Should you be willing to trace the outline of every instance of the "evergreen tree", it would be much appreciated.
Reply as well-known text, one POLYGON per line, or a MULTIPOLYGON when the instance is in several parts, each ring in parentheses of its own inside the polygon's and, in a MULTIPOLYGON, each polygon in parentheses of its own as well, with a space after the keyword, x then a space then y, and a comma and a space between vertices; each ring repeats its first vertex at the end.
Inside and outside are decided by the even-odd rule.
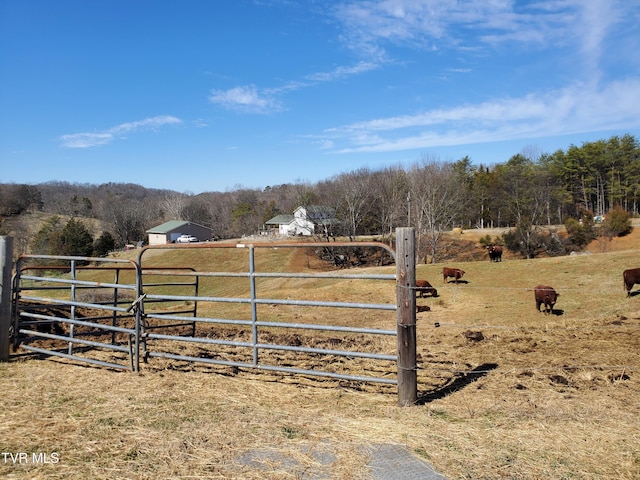
POLYGON ((596 238, 593 217, 589 212, 584 214, 580 220, 570 217, 566 220, 564 224, 569 237, 570 244, 575 247, 575 249, 580 250, 586 246, 591 241, 596 238))
POLYGON ((94 255, 101 257, 106 256, 107 254, 115 249, 115 239, 111 233, 107 232, 103 232, 100 236, 95 242, 93 247, 94 255))
POLYGON ((60 246, 61 251, 56 254, 60 255, 71 256, 91 256, 93 252, 93 238, 82 222, 71 218, 61 231, 60 246))
POLYGON ((53 216, 44 224, 34 237, 31 243, 31 250, 34 254, 45 255, 55 255, 60 254, 60 239, 62 227, 59 216, 53 216))

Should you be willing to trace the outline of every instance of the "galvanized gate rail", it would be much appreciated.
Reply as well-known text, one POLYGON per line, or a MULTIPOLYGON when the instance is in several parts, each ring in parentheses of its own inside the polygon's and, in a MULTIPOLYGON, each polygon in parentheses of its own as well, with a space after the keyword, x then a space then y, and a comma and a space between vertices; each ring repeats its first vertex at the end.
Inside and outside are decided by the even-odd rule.
MULTIPOLYGON (((147 277, 170 277, 170 280, 160 280, 153 283, 149 282, 144 283, 142 287, 144 291, 143 305, 153 305, 157 306, 173 302, 171 298, 166 298, 161 295, 153 295, 152 291, 169 287, 186 287, 192 289, 192 297, 197 298, 199 294, 199 276, 195 274, 196 270, 191 267, 178 268, 152 267, 148 267, 141 271, 143 280, 147 277)), ((190 327, 192 336, 196 335, 196 321, 193 319, 198 316, 198 300, 195 299, 192 306, 184 304, 180 310, 171 309, 170 313, 166 313, 166 319, 173 315, 178 323, 165 323, 162 325, 149 325, 146 321, 142 324, 146 332, 154 329, 171 328, 186 326, 190 327)), ((145 314, 144 319, 149 318, 145 314)))
POLYGON ((12 317, 12 333, 14 348, 18 346, 25 350, 113 368, 139 371, 140 325, 141 320, 139 303, 134 300, 140 296, 138 265, 130 260, 43 255, 23 255, 17 259, 16 272, 13 280, 12 317), (79 354, 94 349, 124 353, 128 360, 127 364, 79 354), (107 271, 115 271, 115 278, 113 282, 79 279, 79 273, 99 273, 101 278, 107 271), (123 269, 132 272, 132 283, 123 283, 119 277, 123 269), (96 298, 84 300, 82 293, 88 291, 96 298), (118 334, 127 341, 115 341, 118 334), (43 265, 42 262, 57 262, 52 265, 43 265), (86 337, 97 337, 91 341, 86 337), (96 265, 84 265, 90 262, 96 265))
POLYGON ((286 373, 335 378, 354 381, 397 384, 397 378, 354 375, 326 371, 265 364, 260 362, 260 350, 275 350, 354 358, 361 358, 397 362, 397 355, 346 350, 317 348, 259 342, 259 332, 268 329, 292 329, 339 332, 353 334, 396 336, 397 330, 392 330, 287 322, 259 321, 257 305, 283 305, 396 311, 396 304, 387 304, 259 298, 256 288, 256 278, 352 279, 359 280, 396 280, 396 274, 293 273, 271 272, 257 272, 255 264, 255 253, 256 249, 315 248, 353 248, 372 247, 384 250, 395 260, 395 253, 388 245, 377 242, 354 242, 333 244, 321 243, 295 243, 238 244, 217 244, 167 245, 145 247, 137 257, 143 277, 141 283, 146 294, 145 301, 154 301, 232 303, 250 305, 251 319, 231 319, 198 316, 194 318, 173 314, 144 311, 145 320, 182 322, 189 321, 210 325, 232 325, 249 327, 251 331, 251 341, 239 341, 204 337, 164 334, 149 332, 146 321, 142 325, 142 341, 145 359, 153 357, 286 373), (186 273, 163 271, 154 272, 145 268, 144 254, 150 250, 167 249, 230 249, 248 251, 248 270, 244 272, 193 272, 186 273), (200 278, 246 278, 249 282, 249 297, 152 294, 148 292, 146 278, 155 275, 166 275, 170 273, 176 277, 193 276, 200 278), (253 359, 249 362, 180 354, 162 350, 154 340, 177 341, 206 345, 230 346, 249 350, 253 359))
POLYGON ((417 400, 415 306, 415 236, 413 228, 397 228, 396 233, 397 253, 387 245, 375 242, 324 243, 210 244, 157 246, 142 248, 137 261, 107 258, 23 255, 17 261, 8 301, 6 276, 11 270, 11 237, 0 237, 0 249, 3 275, 0 323, 0 361, 9 360, 8 342, 31 352, 114 368, 138 371, 140 359, 157 357, 251 369, 398 385, 398 402, 400 406, 412 405, 417 400), (269 248, 379 248, 395 260, 396 274, 338 273, 296 273, 255 271, 255 250, 269 248), (395 304, 303 300, 259 297, 255 284, 258 278, 342 279, 395 281, 395 304), (258 318, 258 305, 283 305, 324 308, 396 311, 396 330, 332 325, 265 321, 258 318), (201 272, 182 268, 143 267, 145 253, 160 248, 231 248, 248 252, 248 270, 243 272, 201 272), (381 353, 278 344, 260 341, 259 334, 268 329, 319 331, 396 337, 398 355, 381 353), (347 374, 313 369, 261 363, 260 352, 275 350, 327 356, 397 362, 397 378, 347 374), (251 361, 238 361, 173 353, 164 347, 178 342, 244 349, 250 351, 251 361), (207 277, 246 278, 249 283, 249 297, 231 297, 203 295, 200 288, 200 280, 207 277), (199 305, 205 302, 232 303, 250 305, 250 318, 240 319, 200 316, 199 305), (235 341, 196 335, 196 325, 250 327, 251 341, 235 341), (157 334, 159 328, 186 326, 193 327, 189 335, 157 334), (191 289, 190 295, 170 295, 162 289, 191 289), (84 299, 81 292, 92 292, 97 299, 84 299), (109 270, 116 273, 113 281, 104 281, 109 270), (42 266, 47 262, 58 264, 42 266), (153 282, 159 276, 165 279, 153 282))

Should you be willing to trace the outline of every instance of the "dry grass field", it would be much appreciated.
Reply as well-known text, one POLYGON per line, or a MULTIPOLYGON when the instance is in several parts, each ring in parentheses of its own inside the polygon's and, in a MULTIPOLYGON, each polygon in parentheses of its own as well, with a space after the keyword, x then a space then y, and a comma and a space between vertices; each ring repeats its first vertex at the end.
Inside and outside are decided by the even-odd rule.
MULTIPOLYGON (((418 313, 419 401, 414 407, 398 408, 394 388, 203 366, 159 359, 143 365, 139 374, 71 364, 67 361, 22 358, 0 365, 0 435, 3 453, 49 454, 50 463, 12 462, 11 457, 0 458, 0 475, 7 478, 134 479, 180 478, 311 479, 320 452, 332 457, 329 479, 370 479, 368 445, 401 444, 449 478, 486 479, 631 479, 640 478, 640 294, 627 299, 622 284, 622 270, 640 266, 640 227, 630 235, 606 245, 593 243, 590 255, 518 260, 508 257, 502 263, 480 261, 418 266, 418 278, 427 279, 438 289, 439 297, 418 299, 419 305, 429 305, 432 311, 418 313), (541 283, 552 286, 561 294, 552 315, 536 312, 532 288, 541 283), (443 284, 442 266, 459 267, 466 271, 461 284, 443 284), (253 452, 267 452, 260 462, 249 461, 253 452)), ((369 302, 394 302, 394 284, 383 282, 332 281, 328 286, 315 280, 267 279, 259 287, 270 297, 294 295, 320 300, 336 300, 337 293, 369 302)), ((282 268, 303 270, 314 266, 302 250, 283 258, 272 251, 256 261, 259 269, 277 262, 282 268)), ((263 308, 259 315, 264 319, 317 322, 322 314, 310 309, 263 308)), ((362 315, 352 311, 335 320, 350 325, 395 326, 393 313, 362 315)), ((232 282, 217 282, 207 287, 218 296, 247 288, 232 282)), ((215 263, 235 268, 222 252, 219 259, 197 260, 201 271, 215 263)), ((149 263, 165 264, 170 258, 154 252, 149 263)), ((174 262, 183 262, 190 249, 171 254, 174 262)), ((247 312, 229 307, 228 315, 242 317, 247 312)), ((366 271, 393 272, 395 267, 374 267, 366 271)), ((478 232, 464 232, 465 239, 473 239, 478 232)))

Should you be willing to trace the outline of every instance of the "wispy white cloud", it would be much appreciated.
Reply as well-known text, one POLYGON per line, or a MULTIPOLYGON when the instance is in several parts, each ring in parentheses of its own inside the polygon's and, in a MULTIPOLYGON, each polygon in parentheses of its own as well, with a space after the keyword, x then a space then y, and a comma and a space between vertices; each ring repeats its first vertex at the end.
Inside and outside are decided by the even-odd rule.
POLYGON ((260 89, 254 85, 237 86, 227 90, 212 90, 208 98, 211 103, 216 104, 226 109, 244 113, 263 114, 275 113, 285 109, 281 99, 284 94, 293 91, 311 87, 320 83, 336 81, 353 76, 362 74, 380 67, 377 63, 363 61, 351 66, 339 66, 332 70, 325 72, 318 72, 307 75, 302 81, 297 80, 289 81, 279 86, 260 89))
POLYGON ((272 92, 264 91, 259 91, 255 85, 233 87, 227 90, 213 90, 208 98, 210 102, 221 106, 227 109, 234 110, 246 113, 256 113, 260 114, 273 113, 282 110, 282 105, 275 97, 272 92))
POLYGON ((585 60, 586 69, 596 82, 600 77, 600 72, 598 66, 604 52, 604 46, 606 39, 607 33, 618 24, 622 20, 621 16, 626 11, 622 8, 612 8, 611 0, 595 0, 587 2, 582 2, 582 8, 580 11, 580 17, 577 23, 580 29, 579 42, 581 49, 582 56, 585 60))
MULTIPOLYGON (((636 106, 640 100, 640 80, 637 76, 609 83, 602 81, 599 68, 612 33, 626 25, 631 28, 640 13, 640 7, 637 3, 614 0, 594 0, 590 3, 579 0, 543 0, 526 3, 503 1, 470 0, 465 2, 449 0, 364 0, 343 2, 333 10, 344 31, 342 38, 355 51, 391 62, 386 48, 401 46, 410 49, 456 49, 461 52, 487 54, 481 50, 499 47, 504 44, 532 47, 540 50, 566 47, 577 54, 565 60, 575 65, 576 77, 568 86, 512 97, 503 96, 476 103, 428 109, 423 112, 373 119, 327 130, 312 139, 334 153, 365 152, 385 152, 500 141, 640 127, 636 106)), ((470 69, 447 67, 445 72, 468 73, 470 69)))
POLYGON ((378 52, 391 44, 434 48, 460 46, 465 43, 464 37, 471 34, 479 41, 491 43, 516 39, 522 42, 546 42, 562 36, 556 27, 570 24, 571 13, 578 4, 566 1, 543 0, 522 5, 511 1, 470 0, 463 2, 447 0, 366 0, 355 2, 349 1, 336 5, 334 12, 336 17, 343 26, 343 39, 351 48, 365 52, 378 52))
MULTIPOLYGON (((607 33, 624 17, 624 11, 639 9, 620 0, 539 0, 535 2, 519 3, 508 0, 469 0, 462 2, 455 0, 345 0, 334 4, 326 10, 341 27, 341 40, 365 59, 352 65, 339 66, 331 70, 307 74, 300 80, 293 80, 274 87, 260 88, 253 84, 237 86, 224 90, 211 90, 208 101, 223 108, 245 113, 268 114, 285 110, 283 96, 289 92, 315 86, 323 82, 333 82, 372 71, 394 62, 386 50, 390 46, 429 50, 452 49, 481 54, 483 48, 494 48, 503 44, 533 46, 540 49, 557 48, 561 45, 573 44, 582 54, 582 58, 571 61, 583 63, 588 77, 596 82, 598 77, 597 64, 603 50, 602 45, 607 33)), ((451 67, 445 70, 450 73, 467 73, 471 69, 451 67)))
POLYGON ((160 116, 150 117, 140 121, 129 122, 120 124, 101 132, 90 132, 61 135, 60 138, 63 146, 69 148, 89 148, 104 145, 110 143, 118 138, 122 138, 127 134, 147 130, 156 130, 161 127, 166 125, 182 123, 182 120, 172 116, 160 116))
POLYGON ((340 66, 331 71, 314 73, 307 76, 306 79, 316 82, 329 82, 364 73, 380 68, 380 64, 378 63, 362 61, 352 66, 340 66))
POLYGON ((313 141, 334 146, 330 151, 334 153, 373 152, 386 152, 503 141, 618 129, 640 128, 640 118, 637 114, 637 106, 640 101, 640 78, 613 82, 600 90, 595 90, 589 85, 579 84, 560 90, 538 95, 531 94, 518 98, 499 99, 478 104, 426 111, 419 114, 376 119, 327 130, 313 141))
POLYGON ((452 0, 365 0, 341 2, 333 9, 333 13, 342 30, 341 38, 348 47, 367 58, 389 58, 388 50, 393 46, 411 49, 441 50, 448 49, 481 53, 483 49, 505 45, 557 50, 561 46, 570 46, 582 54, 577 58, 571 58, 572 62, 581 64, 586 74, 598 76, 597 64, 605 50, 603 46, 607 36, 614 28, 635 29, 640 8, 638 3, 621 0, 540 0, 533 2, 470 0, 463 2, 452 0))
POLYGON ((140 121, 124 123, 110 129, 109 132, 115 135, 121 135, 141 130, 154 130, 154 131, 163 126, 173 124, 179 124, 183 122, 174 116, 160 116, 150 117, 140 121))
POLYGON ((62 135, 60 138, 64 147, 73 148, 88 148, 102 145, 110 143, 114 137, 112 133, 78 133, 76 134, 72 134, 62 135))

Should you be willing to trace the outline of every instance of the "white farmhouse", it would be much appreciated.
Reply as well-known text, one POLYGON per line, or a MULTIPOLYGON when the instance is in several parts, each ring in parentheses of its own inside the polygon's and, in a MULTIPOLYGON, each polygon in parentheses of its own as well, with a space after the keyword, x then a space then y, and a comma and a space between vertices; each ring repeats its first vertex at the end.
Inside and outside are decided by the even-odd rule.
POLYGON ((286 236, 310 236, 318 233, 323 234, 331 231, 331 227, 339 223, 332 208, 321 206, 300 206, 294 210, 293 215, 287 214, 277 215, 265 223, 266 229, 270 233, 286 236))

